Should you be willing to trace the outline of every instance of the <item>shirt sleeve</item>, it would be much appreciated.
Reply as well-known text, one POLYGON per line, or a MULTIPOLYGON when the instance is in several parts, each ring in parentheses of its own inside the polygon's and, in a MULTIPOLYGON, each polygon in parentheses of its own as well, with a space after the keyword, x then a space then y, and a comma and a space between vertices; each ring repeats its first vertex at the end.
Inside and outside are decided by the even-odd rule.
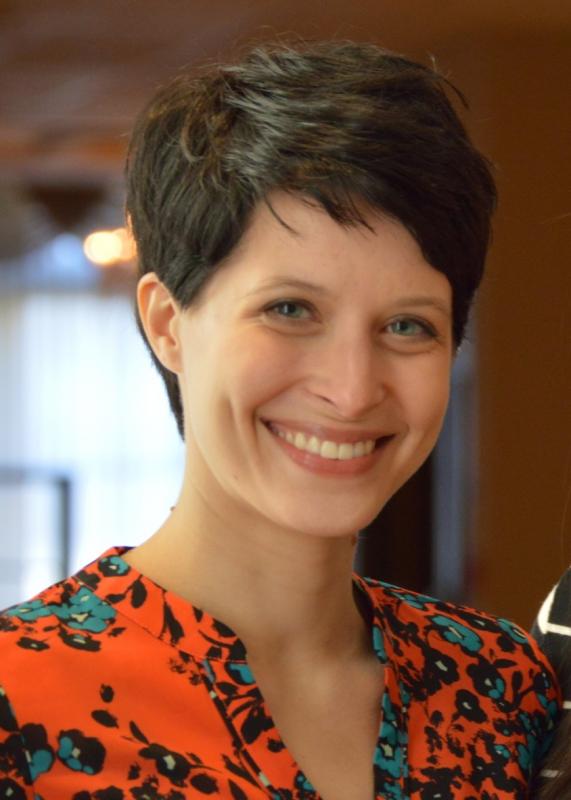
POLYGON ((531 763, 530 777, 537 775, 552 744, 557 725, 559 721, 561 712, 561 694, 557 677, 550 663, 536 642, 530 637, 529 642, 534 652, 534 667, 530 674, 532 678, 532 691, 529 699, 533 698, 535 709, 530 717, 534 720, 535 735, 528 740, 530 744, 531 763))
POLYGON ((0 797, 8 797, 12 800, 34 800, 34 791, 28 758, 20 729, 6 692, 0 684, 0 797))
POLYGON ((532 626, 531 633, 550 662, 559 680, 564 700, 571 701, 571 567, 564 574, 558 583, 546 597, 532 626))
POLYGON ((534 621, 530 630, 531 634, 542 648, 544 648, 552 605, 557 586, 554 586, 544 600, 534 621))
POLYGON ((570 727, 571 691, 571 567, 563 575, 560 580, 551 590, 545 599, 531 628, 531 634, 553 667, 561 688, 563 703, 563 711, 556 732, 553 746, 554 760, 547 756, 534 787, 534 792, 539 794, 539 788, 558 778, 560 762, 558 754, 562 742, 568 739, 570 727))

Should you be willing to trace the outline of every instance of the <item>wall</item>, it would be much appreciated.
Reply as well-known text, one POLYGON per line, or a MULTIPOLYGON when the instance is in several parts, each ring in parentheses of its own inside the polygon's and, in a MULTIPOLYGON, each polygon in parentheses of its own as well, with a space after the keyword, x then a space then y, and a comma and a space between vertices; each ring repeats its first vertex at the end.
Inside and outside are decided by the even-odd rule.
POLYGON ((553 35, 549 37, 504 35, 492 38, 469 37, 439 51, 472 102, 471 126, 479 143, 496 163, 500 200, 488 277, 481 294, 478 312, 479 408, 480 485, 472 568, 468 577, 474 604, 529 625, 541 599, 571 559, 571 249, 571 114, 569 105, 571 80, 571 41, 553 35))

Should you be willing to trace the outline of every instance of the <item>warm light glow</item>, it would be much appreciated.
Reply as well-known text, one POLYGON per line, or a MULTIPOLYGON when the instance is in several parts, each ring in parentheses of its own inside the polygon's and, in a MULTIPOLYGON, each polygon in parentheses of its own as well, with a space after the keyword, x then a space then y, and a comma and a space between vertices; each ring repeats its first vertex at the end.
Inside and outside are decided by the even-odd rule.
POLYGON ((126 228, 119 228, 112 230, 105 230, 95 231, 87 236, 83 246, 84 252, 88 259, 99 266, 105 267, 131 261, 135 256, 135 246, 132 238, 126 228))

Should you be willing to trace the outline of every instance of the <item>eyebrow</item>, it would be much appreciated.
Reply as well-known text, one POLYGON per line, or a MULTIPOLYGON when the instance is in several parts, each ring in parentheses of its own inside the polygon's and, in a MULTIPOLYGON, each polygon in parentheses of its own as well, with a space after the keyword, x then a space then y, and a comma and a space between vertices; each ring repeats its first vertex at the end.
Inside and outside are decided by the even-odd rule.
MULTIPOLYGON (((332 294, 327 288, 304 280, 287 277, 276 276, 260 283, 256 288, 246 294, 246 296, 254 296, 268 289, 283 288, 295 289, 303 291, 311 291, 322 296, 331 296, 332 294)), ((440 298, 428 295, 420 295, 411 297, 405 296, 399 299, 393 304, 396 306, 405 306, 417 308, 424 307, 430 307, 435 309, 448 318, 452 316, 450 307, 444 302, 440 298)))
POLYGON ((404 297, 396 301, 395 305, 403 305, 411 307, 431 307, 436 309, 449 318, 452 316, 451 308, 439 298, 427 295, 427 296, 404 297))
POLYGON ((277 276, 260 283, 255 289, 247 293, 247 296, 255 295, 270 288, 290 288, 305 291, 311 291, 322 296, 331 295, 330 291, 324 287, 304 280, 286 277, 277 276))

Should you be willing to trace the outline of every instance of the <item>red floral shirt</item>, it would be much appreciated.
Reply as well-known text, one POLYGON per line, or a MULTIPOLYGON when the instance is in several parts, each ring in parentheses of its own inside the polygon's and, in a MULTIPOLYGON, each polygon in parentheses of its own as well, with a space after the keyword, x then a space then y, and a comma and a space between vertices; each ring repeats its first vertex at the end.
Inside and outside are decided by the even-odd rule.
MULTIPOLYGON (((0 622, 0 800, 183 800, 209 797, 230 800, 318 800, 318 796, 284 744, 250 670, 243 644, 227 626, 139 574, 121 558, 124 547, 110 550, 74 576, 51 587, 32 600, 3 612, 0 622)), ((382 718, 374 761, 375 798, 425 800, 526 798, 528 782, 543 752, 559 706, 552 672, 533 640, 509 622, 388 585, 354 577, 369 619, 373 648, 386 668, 382 718)))

